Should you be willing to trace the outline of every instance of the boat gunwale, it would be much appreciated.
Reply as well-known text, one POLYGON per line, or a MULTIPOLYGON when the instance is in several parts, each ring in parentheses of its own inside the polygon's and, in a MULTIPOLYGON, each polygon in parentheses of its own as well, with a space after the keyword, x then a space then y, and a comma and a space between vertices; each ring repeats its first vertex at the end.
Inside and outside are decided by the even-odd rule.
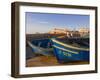
POLYGON ((49 49, 49 51, 54 49, 52 48, 45 48, 36 46, 29 41, 28 40, 28 44, 32 45, 30 46, 35 46, 35 47, 40 49, 43 50, 48 51, 49 49))
POLYGON ((80 52, 74 51, 72 51, 67 49, 61 48, 55 45, 52 46, 61 50, 66 51, 71 53, 78 54, 80 52))
POLYGON ((80 50, 89 51, 89 48, 84 49, 86 48, 80 48, 66 44, 55 39, 51 39, 52 41, 57 43, 65 47, 68 47, 73 49, 80 50))

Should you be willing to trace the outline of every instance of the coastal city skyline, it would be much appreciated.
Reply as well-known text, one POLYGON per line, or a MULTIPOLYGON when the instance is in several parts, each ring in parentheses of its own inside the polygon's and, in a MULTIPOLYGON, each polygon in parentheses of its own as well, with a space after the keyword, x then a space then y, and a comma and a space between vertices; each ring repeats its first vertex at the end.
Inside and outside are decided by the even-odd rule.
POLYGON ((26 25, 25 23, 26 27, 26 34, 42 33, 46 33, 55 28, 62 28, 74 30, 82 28, 89 28, 89 22, 90 22, 89 20, 90 16, 88 15, 83 15, 69 14, 57 14, 43 13, 36 13, 26 12, 25 19, 25 21, 26 25))

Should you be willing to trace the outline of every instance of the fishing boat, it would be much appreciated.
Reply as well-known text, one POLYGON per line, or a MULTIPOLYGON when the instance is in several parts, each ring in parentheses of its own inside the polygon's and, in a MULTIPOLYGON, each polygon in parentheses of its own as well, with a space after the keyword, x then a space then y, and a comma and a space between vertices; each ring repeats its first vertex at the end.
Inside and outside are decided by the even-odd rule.
POLYGON ((51 41, 52 41, 52 45, 54 50, 54 53, 59 63, 65 62, 78 61, 89 61, 89 38, 71 38, 67 39, 69 38, 65 39, 67 38, 62 39, 52 38, 51 41))
POLYGON ((31 47, 34 54, 42 55, 47 56, 53 56, 53 50, 49 39, 34 39, 32 42, 28 41, 27 42, 30 47, 31 47))

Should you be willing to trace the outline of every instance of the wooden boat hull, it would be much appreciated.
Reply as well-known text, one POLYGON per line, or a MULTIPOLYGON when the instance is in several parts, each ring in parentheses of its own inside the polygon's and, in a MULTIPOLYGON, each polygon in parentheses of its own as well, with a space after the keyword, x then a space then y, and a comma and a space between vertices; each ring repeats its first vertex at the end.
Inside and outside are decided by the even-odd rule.
POLYGON ((89 61, 89 49, 87 48, 79 48, 68 45, 58 41, 54 39, 51 39, 53 48, 54 50, 55 55, 57 58, 58 62, 61 62, 59 63, 64 62, 77 61, 89 61))
POLYGON ((36 54, 47 56, 53 56, 53 50, 51 46, 50 41, 49 39, 41 39, 37 40, 34 40, 31 42, 28 41, 28 45, 32 48, 33 53, 36 54))

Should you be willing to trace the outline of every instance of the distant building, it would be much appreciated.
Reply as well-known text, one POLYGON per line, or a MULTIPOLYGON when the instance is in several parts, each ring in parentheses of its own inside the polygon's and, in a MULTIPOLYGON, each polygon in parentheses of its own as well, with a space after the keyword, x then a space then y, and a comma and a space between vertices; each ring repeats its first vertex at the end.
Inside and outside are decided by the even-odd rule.
POLYGON ((49 34, 65 34, 69 33, 69 30, 65 29, 60 29, 56 28, 54 29, 50 31, 49 30, 49 34))
POLYGON ((49 34, 55 34, 53 35, 58 34, 62 34, 67 37, 79 37, 80 35, 78 31, 72 31, 68 29, 60 29, 56 28, 54 29, 50 31, 49 30, 49 34))
POLYGON ((82 35, 82 37, 88 35, 89 35, 89 29, 85 28, 81 28, 77 31, 79 31, 81 37, 82 35))
POLYGON ((72 31, 68 29, 62 29, 56 28, 54 29, 50 31, 49 30, 49 34, 55 34, 53 35, 58 34, 62 34, 68 37, 82 37, 88 35, 89 35, 89 29, 85 28, 80 28, 79 30, 75 30, 74 32, 74 30, 72 31))

